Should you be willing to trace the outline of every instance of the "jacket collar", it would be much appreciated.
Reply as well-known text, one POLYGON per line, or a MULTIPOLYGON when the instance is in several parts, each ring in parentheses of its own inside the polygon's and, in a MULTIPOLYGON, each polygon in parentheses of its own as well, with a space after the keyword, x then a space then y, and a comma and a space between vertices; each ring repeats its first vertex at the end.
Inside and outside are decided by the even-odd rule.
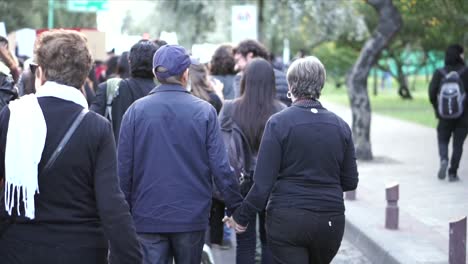
POLYGON ((153 89, 149 94, 152 94, 160 92, 173 92, 171 91, 178 92, 182 92, 189 93, 183 86, 176 84, 161 84, 153 89))
POLYGON ((293 106, 295 106, 303 108, 315 108, 324 109, 320 102, 318 100, 314 99, 299 99, 292 103, 293 106))

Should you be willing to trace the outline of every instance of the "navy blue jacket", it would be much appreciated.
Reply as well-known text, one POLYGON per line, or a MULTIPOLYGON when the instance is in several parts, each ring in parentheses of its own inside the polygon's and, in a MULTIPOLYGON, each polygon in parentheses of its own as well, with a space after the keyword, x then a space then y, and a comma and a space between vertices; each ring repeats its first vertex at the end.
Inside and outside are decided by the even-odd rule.
POLYGON ((120 184, 130 206, 137 232, 144 233, 156 233, 187 232, 203 230, 207 227, 212 197, 212 178, 222 194, 229 211, 233 211, 242 201, 238 185, 232 174, 219 126, 215 109, 208 103, 190 94, 182 86, 164 84, 153 89, 148 96, 138 100, 130 107, 124 116, 121 127, 118 153, 120 184))
POLYGON ((281 208, 291 208, 302 209, 319 212, 329 212, 344 213, 343 191, 355 190, 358 183, 358 174, 353 141, 350 128, 342 119, 322 107, 318 101, 311 101, 306 104, 297 101, 290 107, 272 116, 266 124, 259 151, 256 169, 254 175, 254 184, 242 204, 234 214, 234 219, 240 224, 244 226, 251 220, 257 211, 281 208))

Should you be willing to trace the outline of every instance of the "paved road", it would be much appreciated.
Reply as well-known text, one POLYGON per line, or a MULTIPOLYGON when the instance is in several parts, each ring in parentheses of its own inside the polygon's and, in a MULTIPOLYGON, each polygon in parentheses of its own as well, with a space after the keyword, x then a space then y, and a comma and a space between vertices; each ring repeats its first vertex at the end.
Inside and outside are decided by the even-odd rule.
MULTIPOLYGON (((468 139, 465 143, 463 156, 460 163, 459 174, 461 180, 457 182, 440 181, 436 176, 439 165, 436 130, 428 127, 376 114, 372 114, 371 139, 375 160, 371 162, 358 162, 358 167, 360 180, 357 192, 357 201, 346 201, 346 211, 348 230, 355 231, 349 239, 359 246, 366 254, 373 263, 448 263, 448 255, 449 221, 468 215, 468 139), (385 189, 388 184, 397 181, 400 185, 400 198, 398 202, 400 210, 400 227, 395 232, 384 228, 385 218, 385 189)), ((351 115, 349 108, 326 103, 323 105, 333 111, 350 123, 351 115)))

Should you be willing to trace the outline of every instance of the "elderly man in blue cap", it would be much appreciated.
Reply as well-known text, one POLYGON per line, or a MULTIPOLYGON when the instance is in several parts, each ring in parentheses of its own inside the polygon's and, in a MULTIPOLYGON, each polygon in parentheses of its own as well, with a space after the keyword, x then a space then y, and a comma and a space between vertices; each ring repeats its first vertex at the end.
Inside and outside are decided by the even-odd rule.
POLYGON ((189 67, 193 62, 183 47, 175 45, 164 45, 156 52, 153 59, 153 72, 161 84, 152 90, 149 95, 135 102, 124 115, 121 127, 118 153, 120 184, 128 202, 143 249, 144 263, 171 263, 174 259, 176 264, 200 264, 205 232, 207 227, 211 201, 213 181, 223 194, 229 214, 243 201, 238 189, 238 183, 231 170, 217 119, 216 110, 208 103, 190 94, 187 90, 189 67))

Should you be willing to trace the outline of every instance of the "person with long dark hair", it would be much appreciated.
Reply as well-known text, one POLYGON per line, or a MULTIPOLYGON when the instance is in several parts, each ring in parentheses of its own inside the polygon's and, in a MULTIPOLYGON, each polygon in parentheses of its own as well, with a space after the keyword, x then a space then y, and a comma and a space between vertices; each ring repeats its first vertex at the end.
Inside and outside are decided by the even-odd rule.
POLYGON ((211 84, 208 78, 208 72, 203 64, 192 64, 189 69, 189 88, 192 94, 197 97, 203 100, 209 102, 216 110, 218 114, 221 109, 222 105, 222 101, 216 93, 211 84))
MULTIPOLYGON (((272 115, 280 111, 286 107, 283 103, 276 99, 275 76, 273 68, 269 62, 261 58, 255 58, 249 63, 244 71, 240 86, 240 97, 232 101, 226 101, 219 118, 222 127, 230 122, 234 122, 241 130, 247 140, 248 148, 252 151, 254 158, 258 151, 266 122, 272 115)), ((237 246, 236 263, 241 264, 246 264, 255 263, 256 233, 256 226, 253 224, 247 227, 246 233, 237 235, 237 246)), ((265 214, 260 212, 259 223, 260 239, 262 243, 262 263, 271 263, 270 254, 266 245, 266 239, 264 225, 265 214)), ((249 187, 241 186, 241 189, 248 189, 249 187)))
POLYGON ((353 141, 350 127, 340 117, 324 108, 318 100, 325 81, 326 73, 323 64, 315 57, 306 57, 294 61, 288 69, 287 76, 289 87, 288 97, 292 99, 292 106, 272 116, 268 121, 260 144, 256 169, 254 175, 254 183, 241 205, 228 220, 229 224, 235 227, 236 232, 243 232, 255 223, 254 216, 266 206, 267 214, 265 227, 267 232, 268 244, 273 256, 275 263, 290 263, 299 264, 314 263, 321 264, 330 263, 341 245, 345 224, 343 192, 356 189, 358 182, 358 174, 353 141))

